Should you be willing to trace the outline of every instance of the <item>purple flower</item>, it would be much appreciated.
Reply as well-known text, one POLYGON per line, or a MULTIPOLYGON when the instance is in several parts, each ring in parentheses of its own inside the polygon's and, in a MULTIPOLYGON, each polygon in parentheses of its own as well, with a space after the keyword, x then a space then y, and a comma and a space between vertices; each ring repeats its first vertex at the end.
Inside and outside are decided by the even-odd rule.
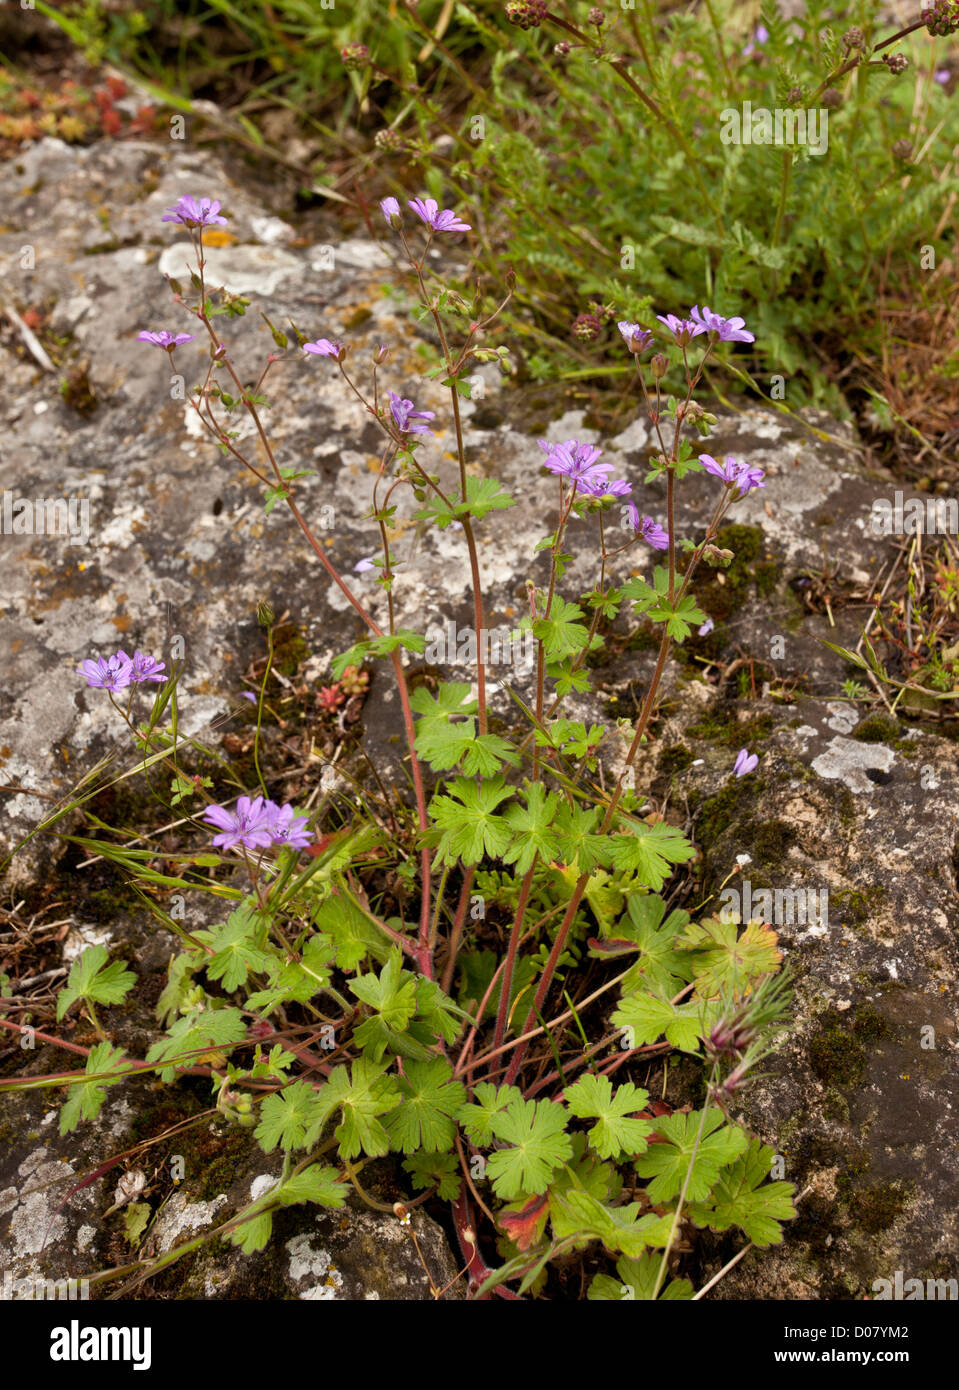
POLYGON ((308 827, 306 814, 296 815, 292 806, 288 804, 279 807, 271 801, 266 801, 264 811, 264 824, 269 831, 274 845, 288 845, 298 850, 306 849, 313 841, 313 835, 308 827))
POLYGON ((241 796, 233 813, 218 805, 208 807, 203 817, 206 822, 219 828, 223 833, 213 837, 212 844, 227 849, 241 844, 248 848, 265 848, 271 844, 271 832, 266 816, 265 799, 259 796, 252 800, 248 797, 241 796))
POLYGON ((669 538, 668 533, 648 516, 640 517, 638 507, 633 501, 627 505, 630 521, 634 531, 653 548, 660 550, 666 550, 669 546, 669 538))
POLYGON ((186 342, 194 340, 197 335, 183 334, 174 334, 166 330, 157 332, 141 331, 138 335, 138 341, 148 342, 168 351, 172 351, 176 347, 186 342))
POLYGON ((132 672, 130 679, 132 683, 140 683, 148 681, 163 682, 166 678, 163 674, 165 667, 165 663, 155 661, 155 659, 136 650, 131 658, 121 648, 117 654, 118 658, 130 664, 132 672))
POLYGON ((545 440, 537 440, 538 445, 548 455, 544 466, 552 473, 565 475, 578 483, 581 490, 600 497, 608 488, 608 476, 613 470, 613 464, 596 462, 602 452, 600 448, 573 440, 553 444, 545 440))
POLYGON ((768 42, 770 35, 768 30, 760 23, 756 28, 751 39, 743 50, 741 56, 751 56, 755 50, 757 45, 763 45, 768 42))
POLYGON ((303 351, 308 354, 315 355, 325 355, 338 361, 345 345, 338 340, 329 340, 324 337, 315 342, 303 344, 303 351))
POLYGON ((240 697, 248 700, 254 704, 258 704, 258 696, 255 692, 249 691, 240 691, 240 697))
POLYGON ((87 659, 75 670, 82 675, 88 680, 88 686, 116 691, 128 687, 133 681, 133 662, 121 652, 109 658, 87 659))
POLYGON ((951 77, 951 72, 949 68, 943 68, 935 71, 934 76, 934 80, 941 85, 947 85, 951 77))
POLYGON ((691 319, 687 320, 678 318, 671 314, 664 316, 657 316, 658 320, 664 324, 672 333, 678 345, 683 346, 690 342, 692 338, 706 331, 706 327, 691 319))
POLYGON ((395 197, 388 197, 380 201, 379 205, 387 222, 392 226, 393 225, 392 218, 400 218, 400 207, 398 201, 395 197))
POLYGON ((375 562, 373 558, 365 557, 359 560, 354 566, 354 571, 360 573, 365 573, 375 568, 375 562))
POLYGON ((744 328, 744 320, 738 316, 726 319, 710 310, 708 306, 704 306, 701 313, 697 305, 691 311, 691 318, 701 325, 701 330, 717 334, 719 341, 755 342, 755 336, 744 328))
POLYGON ((707 455, 700 455, 698 461, 706 471, 718 477, 728 485, 734 484, 737 480, 740 469, 743 465, 734 456, 727 456, 724 465, 720 465, 714 457, 707 455))
POLYGON ((579 490, 595 497, 604 497, 608 496, 621 497, 631 495, 631 484, 625 480, 613 480, 600 477, 592 479, 578 482, 579 490))
POLYGON ((750 754, 747 749, 743 748, 738 752, 735 762, 733 771, 736 777, 739 778, 750 773, 758 766, 759 758, 757 754, 750 754))
POLYGON ((401 434, 433 434, 425 423, 416 423, 435 418, 435 412, 415 410, 413 401, 398 396, 395 392, 389 392, 390 408, 395 423, 401 434))
POLYGON ((439 211, 437 202, 432 198, 409 200, 408 205, 433 231, 441 232, 462 231, 472 230, 470 225, 460 221, 455 213, 451 210, 439 211))
POLYGON ((226 225, 227 219, 218 215, 221 205, 219 201, 202 198, 198 200, 188 195, 180 197, 177 203, 162 216, 161 222, 174 222, 188 227, 226 225))
POLYGON ((725 463, 720 465, 715 458, 708 455, 699 455, 699 462, 706 471, 718 477, 729 487, 737 487, 740 496, 744 496, 752 489, 765 486, 763 470, 750 466, 732 456, 726 456, 725 463))
POLYGON ((741 496, 745 496, 750 490, 761 487, 765 487, 764 474, 763 470, 757 467, 750 467, 742 462, 737 480, 737 486, 741 496))
POLYGON ((653 336, 651 331, 644 329, 638 324, 627 321, 620 321, 617 326, 631 352, 636 353, 642 352, 652 341, 653 336))
POLYGON ((714 629, 714 620, 708 617, 705 621, 698 629, 698 636, 705 636, 711 633, 714 629))

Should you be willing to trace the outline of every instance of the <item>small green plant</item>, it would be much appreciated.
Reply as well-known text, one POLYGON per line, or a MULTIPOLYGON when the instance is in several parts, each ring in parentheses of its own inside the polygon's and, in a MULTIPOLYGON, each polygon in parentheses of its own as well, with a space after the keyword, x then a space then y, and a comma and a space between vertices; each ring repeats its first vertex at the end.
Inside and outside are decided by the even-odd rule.
MULTIPOLYGON (((471 228, 430 198, 408 202, 428 235, 418 246, 394 197, 381 210, 402 247, 440 346, 428 374, 448 391, 456 460, 445 472, 429 460, 434 413, 379 385, 390 354, 380 347, 361 379, 346 344, 269 326, 276 346, 255 383, 245 385, 222 334, 247 304, 208 286, 202 231, 224 221, 217 202, 184 196, 163 219, 187 230, 196 256, 190 291, 173 290, 199 334, 143 330, 140 340, 174 357, 200 334, 207 354, 190 402, 213 443, 260 480, 265 508, 284 507, 367 631, 333 666, 334 683, 357 694, 390 669, 406 732, 410 796, 395 800, 391 827, 355 808, 348 822, 320 821, 275 800, 259 746, 275 647, 273 608, 259 607, 268 650, 257 706, 249 785, 224 769, 190 775, 180 761, 178 666, 137 651, 84 660, 77 671, 111 701, 132 735, 138 768, 187 816, 183 847, 156 855, 109 833, 65 838, 123 869, 179 946, 157 1007, 160 1034, 138 1061, 116 1048, 94 1010, 122 1000, 134 977, 95 946, 75 962, 57 1013, 82 1006, 100 1037, 83 1070, 29 1081, 67 1089, 60 1130, 95 1119, 110 1086, 148 1070, 172 1087, 183 1074, 208 1077, 217 1110, 284 1159, 278 1184, 215 1229, 247 1253, 267 1244, 275 1212, 293 1203, 341 1206, 371 1160, 392 1155, 410 1195, 395 1207, 401 1221, 426 1200, 448 1203, 472 1295, 514 1298, 540 1291, 559 1255, 601 1248, 616 1271, 593 1279, 590 1298, 691 1298, 688 1280, 665 1281, 682 1221, 721 1232, 736 1227, 757 1247, 777 1243, 794 1212, 792 1184, 770 1180, 771 1153, 730 1112, 783 1027, 788 1000, 775 933, 762 923, 693 918, 661 896, 695 851, 685 835, 636 795, 631 774, 651 735, 669 652, 708 620, 694 596, 699 566, 728 566, 732 553, 716 544, 731 506, 765 484, 761 468, 696 452, 712 421, 692 398, 708 364, 753 336, 742 321, 702 309, 617 325, 657 441, 646 475, 664 485, 664 525, 639 511, 628 479, 616 479, 600 448, 574 440, 531 442, 530 486, 550 485, 554 502, 542 507, 548 580, 528 583, 528 612, 514 631, 487 631, 477 529, 516 503, 496 479, 468 471, 460 407, 478 363, 510 368, 507 348, 487 344, 514 286, 489 305, 431 280, 426 255, 434 238, 471 228), (374 602, 342 575, 296 500, 302 470, 279 466, 265 423, 264 379, 283 353, 337 374, 384 437, 367 520, 380 546, 354 569, 376 573, 374 602), (405 493, 420 525, 460 534, 475 617, 463 647, 399 626, 394 595, 401 580, 394 523, 405 493), (591 690, 589 663, 618 614, 657 633, 656 663, 635 723, 609 727, 568 717, 567 697, 591 690), (695 1107, 667 1107, 629 1075, 677 1052, 704 1064, 705 1096, 695 1107), (677 536, 676 491, 688 475, 706 472, 716 479, 716 505, 699 539, 677 536), (595 538, 596 585, 580 602, 562 592, 574 516, 595 538), (168 893, 215 895, 229 904, 219 925, 189 931, 158 899, 168 893), (508 655, 518 725, 491 725, 489 668, 508 655), (411 691, 404 653, 426 656, 433 667, 467 664, 476 683, 438 678, 411 691), (614 583, 621 558, 642 544, 659 564, 614 583), (622 739, 618 773, 604 787, 597 760, 622 739), (234 428, 241 411, 252 421, 266 465, 234 428), (136 701, 157 686, 147 719, 136 701)), ((196 1248, 206 1235, 134 1270, 138 1279, 196 1248)), ((743 747, 729 764, 730 777, 754 774, 760 758, 743 747)), ((126 1237, 138 1240, 148 1227, 140 1210, 126 1237)), ((102 1282, 134 1271, 131 1266, 93 1276, 102 1282)))

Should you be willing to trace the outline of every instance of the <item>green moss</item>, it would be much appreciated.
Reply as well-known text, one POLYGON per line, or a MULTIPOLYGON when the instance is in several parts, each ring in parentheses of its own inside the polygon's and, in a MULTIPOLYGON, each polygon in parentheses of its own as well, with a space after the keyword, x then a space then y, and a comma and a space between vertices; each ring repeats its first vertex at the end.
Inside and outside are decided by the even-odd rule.
POLYGON ((751 789, 744 786, 742 780, 726 784, 716 795, 704 799, 698 809, 699 813, 696 826, 696 836, 699 844, 704 848, 709 848, 729 826, 735 818, 741 804, 749 804, 757 790, 755 786, 751 789))
POLYGON ((728 746, 750 747, 766 738, 773 728, 773 716, 769 712, 745 721, 738 720, 735 707, 720 707, 705 714, 698 723, 690 726, 685 731, 688 736, 698 738, 728 746))
POLYGON ((866 1051, 861 1042, 838 1022, 838 1016, 833 1015, 829 1022, 824 1023, 809 1044, 810 1066, 815 1075, 828 1086, 848 1086, 860 1084, 865 1074, 866 1051))
POLYGON ((887 1229, 897 1219, 908 1199, 908 1192, 893 1182, 858 1191, 850 1197, 848 1207, 850 1214, 860 1229, 872 1235, 887 1229))
POLYGON ((286 624, 274 630, 274 667, 283 675, 289 678, 295 676, 301 664, 307 660, 311 654, 301 635, 293 624, 286 624))
POLYGON ((688 768, 693 763, 693 755, 683 744, 677 744, 663 749, 659 756, 657 765, 660 771, 671 776, 688 768))
POLYGON ((885 713, 875 713, 863 719, 853 732, 853 738, 859 741, 869 743, 890 743, 900 740, 902 736, 902 729, 897 719, 885 713))
POLYGON ((762 824, 755 834, 752 843, 756 855, 760 860, 778 863, 787 855, 789 849, 798 836, 795 828, 783 821, 767 821, 762 824))
POLYGON ((866 1002, 857 1009, 853 1026, 854 1034, 863 1041, 876 1041, 891 1036, 892 1029, 887 1021, 870 1002, 866 1002))
POLYGON ((834 910, 842 925, 863 926, 875 912, 886 891, 881 884, 871 888, 862 890, 846 889, 830 894, 830 907, 834 910))

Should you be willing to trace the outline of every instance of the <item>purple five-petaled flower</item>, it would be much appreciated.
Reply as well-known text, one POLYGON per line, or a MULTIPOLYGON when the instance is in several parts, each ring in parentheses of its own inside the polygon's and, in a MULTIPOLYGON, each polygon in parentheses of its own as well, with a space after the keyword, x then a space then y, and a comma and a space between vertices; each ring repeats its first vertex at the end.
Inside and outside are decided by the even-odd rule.
POLYGON ((204 813, 203 819, 223 832, 213 837, 212 844, 227 850, 241 844, 247 848, 267 848, 271 842, 271 834, 265 818, 265 800, 261 795, 253 799, 242 795, 238 800, 235 811, 229 811, 220 805, 211 805, 204 813))
POLYGON ((579 484, 580 489, 598 496, 608 490, 608 476, 613 470, 613 464, 597 462, 602 452, 600 448, 573 439, 556 444, 541 439, 536 442, 547 455, 545 467, 555 474, 565 475, 579 484))
POLYGON ((253 799, 241 795, 233 812, 219 805, 211 805, 204 813, 204 820, 219 829, 222 833, 213 837, 212 844, 227 850, 241 844, 246 848, 289 847, 299 850, 306 848, 312 842, 312 835, 307 828, 305 815, 296 813, 290 804, 279 805, 261 796, 253 799))
POLYGON ((739 778, 750 773, 758 766, 759 758, 757 754, 750 754, 747 749, 743 748, 738 752, 735 762, 733 771, 736 777, 739 778))
POLYGON ((403 434, 433 434, 425 423, 419 423, 435 418, 435 412, 423 411, 417 411, 412 401, 398 396, 395 392, 390 392, 389 397, 392 416, 398 430, 403 434))
POLYGON ((354 566, 354 571, 358 573, 363 573, 371 571, 375 568, 375 560, 371 557, 363 557, 354 566))
POLYGON ((626 505, 633 531, 655 549, 662 550, 667 550, 669 546, 669 537, 667 532, 649 516, 640 516, 639 510, 635 502, 631 502, 626 505))
POLYGON ((116 656, 123 661, 129 662, 131 667, 131 683, 154 682, 163 682, 166 678, 164 674, 165 668, 165 663, 157 662, 154 658, 136 650, 131 658, 123 650, 119 649, 116 656))
POLYGON ((108 658, 86 659, 76 670, 88 680, 88 686, 116 691, 126 688, 132 683, 133 663, 122 652, 108 658))
POLYGON ((724 464, 720 464, 716 459, 708 455, 699 455, 699 462, 706 471, 721 479, 728 486, 737 488, 740 496, 745 496, 750 490, 765 486, 763 469, 752 467, 732 456, 726 456, 724 464))
POLYGON ((138 335, 138 341, 148 342, 170 352, 181 344, 194 340, 197 335, 187 334, 175 334, 167 330, 154 332, 143 330, 138 335))
POLYGON ((628 321, 622 321, 617 324, 618 329, 632 353, 640 353, 652 342, 653 336, 651 331, 643 328, 639 324, 628 321))
POLYGON ((147 681, 162 681, 166 678, 162 673, 165 669, 165 664, 137 650, 131 657, 121 649, 110 658, 86 659, 76 670, 88 680, 88 686, 116 691, 147 681))
POLYGON ((338 360, 343 350, 344 344, 338 340, 329 340, 324 337, 315 342, 303 344, 303 350, 306 354, 315 355, 323 355, 338 360))
POLYGON ((705 326, 692 319, 681 319, 671 314, 664 315, 657 315, 658 320, 669 329, 678 345, 685 346, 695 337, 707 331, 705 326))
POLYGON ((276 846, 288 845, 298 850, 306 849, 313 842, 313 836, 308 827, 308 819, 304 813, 297 815, 290 804, 279 806, 268 800, 265 804, 264 823, 270 832, 272 844, 276 846))
POLYGON ((428 198, 409 200, 408 205, 434 232, 443 232, 466 231, 471 230, 470 224, 466 224, 459 219, 456 213, 451 210, 440 211, 436 200, 428 198))
POLYGON ((219 216, 220 202, 206 198, 197 199, 185 194, 162 216, 161 221, 178 223, 187 227, 198 227, 220 225, 226 225, 226 218, 219 216))
POLYGON ((381 200, 379 205, 387 222, 392 226, 392 218, 400 218, 400 208, 398 200, 394 197, 390 196, 381 200))
POLYGON ((697 305, 690 311, 692 320, 701 325, 702 331, 717 334, 720 341, 755 342, 755 336, 745 329, 744 321, 739 315, 726 319, 704 306, 702 312, 697 305))

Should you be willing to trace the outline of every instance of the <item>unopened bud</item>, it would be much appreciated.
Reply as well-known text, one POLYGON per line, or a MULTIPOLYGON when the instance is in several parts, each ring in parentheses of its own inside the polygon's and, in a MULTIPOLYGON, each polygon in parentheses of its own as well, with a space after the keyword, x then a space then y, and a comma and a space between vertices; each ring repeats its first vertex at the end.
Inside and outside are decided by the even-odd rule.
POLYGON ((275 612, 268 601, 262 601, 257 605, 256 616, 258 625, 264 628, 268 628, 272 626, 275 621, 275 612))
POLYGON ((665 376, 668 369, 668 360, 665 355, 660 353, 654 355, 650 361, 650 365, 653 375, 656 380, 660 380, 665 376))
POLYGON ((728 549, 722 549, 709 543, 703 550, 703 558, 709 567, 727 569, 735 557, 734 552, 728 549))
POLYGON ((822 106, 828 109, 835 109, 841 107, 843 99, 841 93, 837 88, 830 87, 823 92, 821 98, 822 106))
POLYGON ((374 354, 373 359, 374 364, 378 366, 384 364, 389 360, 391 353, 390 347, 384 345, 380 345, 374 354))
POLYGON ((345 45, 340 51, 340 56, 345 68, 349 71, 357 71, 369 65, 369 49, 364 43, 355 42, 345 45))

